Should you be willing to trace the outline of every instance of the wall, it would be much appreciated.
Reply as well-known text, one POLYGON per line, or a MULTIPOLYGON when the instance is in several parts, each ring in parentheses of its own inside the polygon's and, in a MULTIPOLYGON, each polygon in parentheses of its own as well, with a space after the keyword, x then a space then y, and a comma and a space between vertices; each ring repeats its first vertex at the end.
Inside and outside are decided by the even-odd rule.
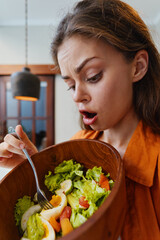
POLYGON ((69 140, 71 136, 73 136, 79 129, 80 131, 79 120, 79 113, 70 95, 70 93, 71 92, 67 91, 67 87, 64 82, 60 76, 57 76, 56 81, 56 107, 55 112, 56 122, 55 127, 56 125, 56 130, 55 135, 56 143, 63 141, 69 140))
MULTIPOLYGON (((0 64, 21 64, 25 63, 25 36, 24 27, 22 26, 0 26, 0 64)), ((50 54, 50 45, 52 36, 54 32, 54 28, 52 27, 40 26, 31 26, 28 30, 28 63, 31 64, 44 64, 51 63, 52 61, 50 54)))

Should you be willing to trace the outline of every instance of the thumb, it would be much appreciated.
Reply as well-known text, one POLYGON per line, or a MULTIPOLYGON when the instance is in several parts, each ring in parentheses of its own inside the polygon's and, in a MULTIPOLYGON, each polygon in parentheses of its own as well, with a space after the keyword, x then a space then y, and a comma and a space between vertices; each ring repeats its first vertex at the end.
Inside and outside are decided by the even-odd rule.
POLYGON ((21 139, 25 144, 29 142, 30 141, 27 135, 23 130, 23 129, 21 125, 17 125, 15 129, 16 133, 18 134, 21 139))

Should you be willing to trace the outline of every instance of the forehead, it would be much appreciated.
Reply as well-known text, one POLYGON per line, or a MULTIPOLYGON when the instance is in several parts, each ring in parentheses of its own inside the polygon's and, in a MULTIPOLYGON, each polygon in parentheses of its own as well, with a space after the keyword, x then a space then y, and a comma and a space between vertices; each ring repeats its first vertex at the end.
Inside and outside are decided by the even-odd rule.
POLYGON ((80 53, 77 55, 80 55, 82 53, 88 53, 92 51, 93 51, 95 45, 97 45, 98 40, 96 39, 92 39, 86 38, 82 36, 78 35, 75 35, 69 38, 66 38, 61 45, 58 50, 57 57, 58 55, 58 60, 60 60, 66 56, 67 55, 71 56, 72 55, 76 55, 76 53, 80 53))
POLYGON ((113 62, 117 62, 119 58, 118 56, 121 55, 120 52, 110 45, 103 40, 94 38, 87 38, 79 35, 75 35, 71 37, 66 39, 65 39, 61 45, 58 50, 57 56, 58 62, 61 72, 62 73, 63 73, 70 69, 70 70, 75 69, 84 61, 88 58, 97 58, 103 61, 108 62, 108 61, 113 62))
POLYGON ((104 58, 104 53, 106 56, 107 52, 110 56, 110 51, 114 50, 113 49, 110 45, 103 41, 98 39, 92 38, 87 38, 79 35, 75 35, 71 37, 66 39, 65 39, 61 45, 58 50, 57 57, 60 68, 62 68, 64 64, 69 63, 74 63, 75 67, 86 58, 90 58, 95 57, 104 58))

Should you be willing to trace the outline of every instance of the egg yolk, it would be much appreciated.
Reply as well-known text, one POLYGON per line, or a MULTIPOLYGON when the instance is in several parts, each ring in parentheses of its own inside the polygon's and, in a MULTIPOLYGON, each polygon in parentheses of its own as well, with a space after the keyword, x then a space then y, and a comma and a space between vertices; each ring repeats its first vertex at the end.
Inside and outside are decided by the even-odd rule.
POLYGON ((45 232, 43 238, 44 238, 48 237, 49 233, 48 226, 47 225, 43 223, 43 228, 44 226, 45 232))
POLYGON ((59 206, 59 204, 60 204, 62 199, 61 198, 59 195, 53 195, 51 200, 50 201, 51 204, 55 207, 59 206))

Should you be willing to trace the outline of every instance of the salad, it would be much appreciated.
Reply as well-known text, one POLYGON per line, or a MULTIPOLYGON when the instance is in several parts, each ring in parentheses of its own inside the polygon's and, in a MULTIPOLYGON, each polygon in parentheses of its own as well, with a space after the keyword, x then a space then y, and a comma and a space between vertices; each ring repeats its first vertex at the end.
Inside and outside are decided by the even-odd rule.
POLYGON ((61 237, 69 233, 82 224, 93 215, 93 214, 100 206, 111 192, 114 182, 110 177, 109 172, 106 176, 102 171, 102 168, 96 166, 84 172, 83 166, 72 159, 70 160, 65 160, 54 169, 54 174, 50 170, 45 177, 44 182, 49 191, 53 194, 50 202, 53 206, 53 208, 48 210, 41 209, 40 205, 37 203, 36 194, 32 200, 30 196, 25 196, 19 199, 18 200, 15 206, 15 212, 14 214, 17 227, 18 226, 21 236, 21 240, 53 240, 59 237, 61 237))

